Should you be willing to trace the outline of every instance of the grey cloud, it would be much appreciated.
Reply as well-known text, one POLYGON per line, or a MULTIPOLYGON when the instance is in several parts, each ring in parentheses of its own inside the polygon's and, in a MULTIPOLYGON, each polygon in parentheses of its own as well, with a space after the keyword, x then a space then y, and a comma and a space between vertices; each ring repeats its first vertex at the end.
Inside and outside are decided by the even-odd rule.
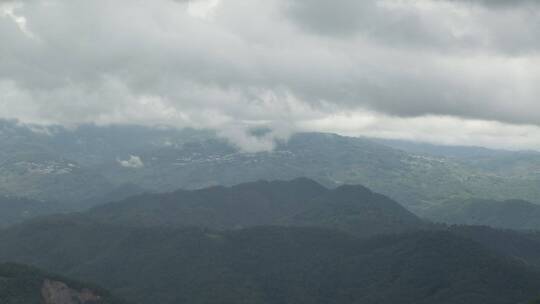
POLYGON ((373 1, 360 1, 338 0, 334 1, 316 0, 307 1, 297 0, 287 1, 286 8, 288 15, 310 30, 332 35, 343 35, 354 34, 361 28, 363 24, 373 21, 371 15, 377 11, 373 1))
POLYGON ((490 52, 500 52, 512 55, 540 51, 540 43, 537 38, 540 34, 540 16, 537 12, 539 2, 531 0, 506 1, 500 0, 454 0, 398 1, 368 0, 364 1, 346 0, 329 1, 319 0, 290 0, 283 5, 284 14, 294 23, 308 32, 340 39, 349 39, 355 36, 359 36, 392 46, 435 50, 440 52, 467 51, 479 49, 490 52), (491 10, 491 8, 514 8, 506 11, 491 10), (473 11, 473 5, 477 5, 486 9, 473 11))
POLYGON ((218 129, 220 133, 252 151, 271 148, 273 138, 285 138, 302 122, 323 119, 338 113, 365 110, 383 113, 389 117, 418 117, 436 115, 500 121, 515 124, 540 124, 540 107, 536 99, 540 92, 536 85, 540 79, 539 58, 527 51, 534 49, 535 39, 523 43, 535 30, 520 17, 527 12, 506 12, 460 7, 468 17, 448 11, 444 7, 422 8, 404 5, 392 8, 376 5, 374 1, 272 0, 222 0, 212 20, 202 20, 189 14, 186 3, 166 0, 133 3, 127 0, 106 1, 60 0, 44 2, 35 0, 17 9, 16 13, 26 18, 35 40, 25 36, 11 18, 0 17, 0 107, 0 116, 47 123, 77 124, 83 122, 161 124, 218 129), (268 126, 274 131, 260 138, 249 137, 249 129, 268 126), (468 30, 458 38, 448 34, 450 30, 468 30), (496 48, 504 44, 504 53, 496 48), (508 18, 501 24, 501 14, 508 18))
POLYGON ((387 42, 402 43, 417 43, 426 42, 440 44, 444 38, 440 34, 432 30, 433 24, 426 23, 414 10, 401 10, 383 6, 380 1, 370 0, 365 1, 343 0, 330 1, 320 0, 291 0, 284 4, 285 13, 295 22, 307 30, 316 33, 344 38, 356 35, 362 35, 377 40, 383 40, 387 42))
POLYGON ((488 7, 495 8, 521 8, 524 6, 536 6, 540 4, 537 0, 438 0, 441 1, 447 1, 459 3, 478 4, 488 7))

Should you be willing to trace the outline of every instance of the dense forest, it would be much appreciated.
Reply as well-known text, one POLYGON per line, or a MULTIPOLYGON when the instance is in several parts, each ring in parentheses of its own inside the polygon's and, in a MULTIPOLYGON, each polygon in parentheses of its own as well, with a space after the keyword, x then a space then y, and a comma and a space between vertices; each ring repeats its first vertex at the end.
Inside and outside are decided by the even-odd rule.
POLYGON ((85 284, 56 275, 52 275, 31 267, 15 264, 0 264, 0 303, 5 304, 126 304, 127 302, 118 299, 110 295, 110 293, 90 284, 85 284))
POLYGON ((96 282, 108 287, 117 295, 141 303, 290 303, 306 302, 315 303, 443 303, 518 303, 534 297, 540 288, 540 275, 521 262, 489 251, 476 242, 449 232, 421 232, 376 238, 364 241, 343 233, 317 228, 262 227, 223 232, 202 229, 134 228, 97 225, 86 221, 50 220, 17 227, 0 234, 2 249, 0 258, 37 265, 79 279, 96 282))
POLYGON ((525 230, 540 230, 540 205, 521 200, 511 200, 501 201, 481 199, 470 199, 461 201, 450 201, 438 206, 430 208, 424 215, 434 221, 452 224, 475 225, 482 225, 506 229, 525 230))
POLYGON ((97 221, 121 225, 182 227, 195 226, 217 229, 235 229, 265 225, 296 226, 314 226, 338 229, 360 236, 369 236, 384 233, 394 233, 410 231, 425 228, 429 225, 388 197, 374 192, 362 186, 341 186, 334 189, 328 189, 310 179, 300 178, 289 181, 263 181, 247 183, 231 187, 214 187, 192 191, 182 190, 164 194, 146 194, 94 208, 84 215, 97 221))
POLYGON ((98 207, 87 212, 38 218, 0 231, 0 260, 30 264, 80 280, 94 282, 111 289, 114 294, 137 303, 262 303, 267 304, 308 302, 313 303, 456 303, 521 303, 536 297, 540 288, 540 236, 534 233, 499 230, 477 226, 446 226, 426 223, 404 209, 388 198, 360 186, 343 186, 330 190, 309 179, 297 179, 286 182, 253 182, 230 187, 215 187, 192 191, 178 191, 166 194, 146 194, 98 207))

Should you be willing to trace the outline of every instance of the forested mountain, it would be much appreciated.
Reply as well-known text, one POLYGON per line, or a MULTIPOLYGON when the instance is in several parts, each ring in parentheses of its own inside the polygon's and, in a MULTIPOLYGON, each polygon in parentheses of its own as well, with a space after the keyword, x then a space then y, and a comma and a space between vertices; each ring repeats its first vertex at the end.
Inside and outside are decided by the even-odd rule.
POLYGON ((38 201, 29 199, 7 196, 0 196, 0 228, 12 224, 16 223, 39 216, 68 211, 70 207, 63 204, 50 202, 38 201))
POLYGON ((485 249, 476 242, 449 232, 418 232, 410 234, 380 237, 365 241, 335 231, 310 228, 262 227, 223 232, 204 229, 142 228, 97 224, 79 219, 49 219, 13 227, 0 233, 0 259, 29 263, 79 279, 97 282, 112 289, 116 294, 141 304, 214 303, 394 303, 452 303, 505 304, 525 302, 536 296, 540 289, 540 275, 516 260, 501 256, 485 249))
POLYGON ((540 205, 534 204, 526 201, 518 200, 497 201, 493 200, 471 199, 460 201, 450 201, 427 210, 425 217, 433 221, 451 224, 483 225, 500 228, 523 230, 540 230, 540 205))
POLYGON ((15 196, 20 196, 36 200, 56 202, 76 202, 92 198, 99 194, 110 192, 116 187, 104 178, 100 173, 90 168, 86 168, 75 162, 60 157, 55 154, 39 152, 27 152, 22 151, 15 154, 0 163, 0 193, 15 196))
MULTIPOLYGON (((361 184, 398 200, 411 210, 420 214, 428 207, 455 198, 483 197, 497 199, 523 198, 533 201, 540 196, 539 184, 540 176, 533 174, 523 175, 520 168, 523 164, 516 163, 515 173, 508 168, 503 171, 488 171, 485 166, 446 157, 412 154, 388 147, 363 138, 350 138, 327 134, 308 133, 294 135, 287 142, 279 143, 272 152, 243 153, 226 142, 218 139, 186 143, 176 147, 170 146, 137 154, 144 166, 137 168, 119 167, 112 162, 105 166, 103 172, 110 180, 138 184, 145 188, 160 191, 172 191, 178 188, 200 188, 212 185, 231 185, 259 179, 290 179, 303 176, 308 177, 330 186, 344 184, 361 184)), ((530 159, 531 167, 536 166, 536 159, 530 159)))
POLYGON ((426 153, 362 138, 351 138, 328 134, 310 133, 295 134, 288 141, 278 142, 272 151, 253 153, 245 152, 209 131, 183 130, 129 126, 115 126, 101 127, 89 125, 70 130, 60 127, 41 127, 2 120, 0 124, 0 181, 0 193, 46 201, 64 201, 73 203, 90 202, 77 207, 85 208, 119 187, 129 184, 146 191, 167 192, 183 189, 196 189, 216 185, 231 185, 262 179, 291 179, 305 176, 331 187, 344 184, 361 184, 395 199, 421 216, 427 208, 450 200, 477 197, 500 200, 523 199, 536 203, 540 193, 540 155, 533 153, 485 150, 459 153, 426 153))
POLYGON ((478 146, 467 146, 445 145, 441 145, 403 140, 373 138, 372 140, 381 144, 407 152, 419 155, 425 155, 445 157, 461 160, 468 160, 491 159, 521 154, 524 155, 535 155, 540 156, 539 152, 525 151, 519 152, 517 153, 512 151, 491 149, 478 146))
MULTIPOLYGON (((447 226, 428 223, 404 208, 437 221, 458 224, 475 224, 518 229, 537 229, 535 198, 540 197, 540 163, 535 153, 485 150, 476 148, 415 148, 366 139, 314 133, 295 134, 288 141, 278 142, 272 151, 247 153, 210 132, 161 128, 84 126, 73 130, 58 127, 42 128, 3 121, 0 125, 0 213, 0 225, 11 226, 0 230, 0 261, 29 264, 79 280, 96 282, 111 289, 114 294, 140 304, 215 303, 281 304, 286 303, 380 303, 505 304, 526 303, 540 294, 540 237, 538 233, 497 230, 481 226, 447 226), (521 201, 493 201, 511 198, 529 199, 532 203, 521 201), (481 196, 487 200, 470 200, 481 196)), ((0 290, 25 304, 38 300, 43 282, 56 282, 71 295, 81 294, 84 285, 53 279, 33 269, 28 277, 18 275, 19 268, 9 263, 3 275, 0 265, 0 290), (21 293, 7 289, 13 281, 18 286, 32 286, 21 293)))
POLYGON ((385 233, 398 233, 426 228, 428 225, 394 201, 380 194, 375 193, 362 186, 341 186, 334 189, 328 189, 312 180, 301 178, 290 181, 263 181, 247 183, 229 187, 220 186, 197 190, 181 190, 164 194, 146 194, 129 198, 122 201, 97 207, 84 214, 98 221, 117 225, 178 227, 195 226, 221 230, 266 225, 327 227, 342 230, 358 236, 367 236, 385 233))
POLYGON ((126 302, 116 299, 107 292, 95 287, 84 284, 55 275, 47 274, 37 269, 21 265, 13 264, 0 264, 0 303, 5 304, 125 304, 126 302))
POLYGON ((453 146, 435 145, 431 144, 392 140, 386 140, 374 139, 374 141, 412 154, 421 155, 442 157, 453 160, 473 169, 486 173, 490 173, 498 175, 518 176, 534 178, 538 178, 540 171, 540 152, 536 151, 519 151, 497 150, 489 149, 481 147, 453 146))
POLYGON ((452 233, 471 239, 480 244, 489 250, 518 260, 533 268, 540 268, 540 232, 521 232, 510 230, 503 230, 495 229, 485 226, 453 226, 449 228, 452 233))
POLYGON ((0 0, 0 304, 530 304, 540 298, 540 0, 9 0, 0 0))
POLYGON ((523 303, 538 296, 540 289, 540 238, 538 234, 496 230, 485 227, 461 226, 447 227, 427 224, 392 200, 361 186, 346 185, 329 189, 310 179, 302 178, 289 181, 252 182, 230 187, 217 186, 198 190, 183 190, 162 194, 145 194, 96 207, 88 212, 44 217, 0 230, 0 261, 29 264, 80 280, 96 282, 112 290, 114 294, 139 304, 216 303, 367 303, 435 303, 456 304, 467 303, 506 304, 523 303))

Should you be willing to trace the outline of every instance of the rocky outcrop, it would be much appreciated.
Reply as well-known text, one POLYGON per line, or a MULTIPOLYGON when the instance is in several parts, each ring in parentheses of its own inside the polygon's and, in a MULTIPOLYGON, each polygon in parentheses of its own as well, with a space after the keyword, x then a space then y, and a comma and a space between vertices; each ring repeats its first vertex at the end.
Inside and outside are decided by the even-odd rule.
POLYGON ((97 304, 101 302, 101 297, 88 289, 83 289, 79 291, 68 287, 65 283, 57 281, 46 279, 43 284, 41 291, 41 295, 44 302, 44 304, 97 304))

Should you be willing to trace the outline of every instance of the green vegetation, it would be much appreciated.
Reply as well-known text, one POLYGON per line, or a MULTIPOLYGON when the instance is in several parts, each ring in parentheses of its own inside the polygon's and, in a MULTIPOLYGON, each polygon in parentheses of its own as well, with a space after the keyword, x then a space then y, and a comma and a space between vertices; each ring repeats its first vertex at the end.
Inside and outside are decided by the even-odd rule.
POLYGON ((8 195, 23 197, 35 200, 57 202, 67 202, 74 203, 78 201, 83 201, 94 197, 98 193, 106 193, 113 190, 114 186, 96 172, 89 168, 82 167, 76 162, 64 159, 56 154, 37 151, 21 151, 1 162, 0 163, 0 193, 4 193, 8 195))
POLYGON ((85 215, 100 222, 118 225, 180 227, 194 226, 215 229, 235 229, 265 225, 298 226, 308 226, 334 228, 362 237, 386 233, 398 233, 426 228, 428 225, 395 202, 362 186, 341 186, 335 189, 328 189, 309 179, 302 178, 289 181, 278 181, 270 182, 262 181, 243 184, 231 187, 215 187, 191 191, 183 190, 165 194, 147 194, 126 199, 122 201, 101 206, 91 210, 85 215))
POLYGON ((34 217, 51 214, 52 213, 57 213, 68 210, 66 206, 59 204, 32 200, 14 197, 4 196, 0 196, 0 227, 5 226, 26 220, 34 217))
POLYGON ((449 227, 426 224, 392 200, 361 186, 342 186, 335 189, 328 189, 309 179, 297 179, 286 182, 253 182, 230 187, 219 187, 190 191, 184 190, 166 194, 146 194, 98 207, 84 213, 46 217, 25 222, 0 231, 0 261, 11 261, 38 266, 49 271, 106 286, 116 295, 140 304, 223 303, 277 304, 282 303, 378 303, 509 304, 525 302, 536 296, 540 287, 540 236, 536 234, 494 230, 486 227, 459 226, 449 227), (386 236, 366 237, 382 233, 392 233, 386 236))
MULTIPOLYGON (((316 303, 507 304, 524 303, 537 296, 540 289, 540 234, 532 232, 503 231, 479 226, 448 226, 426 223, 388 197, 395 198, 417 214, 448 223, 484 225, 517 229, 538 229, 539 208, 535 204, 540 196, 540 155, 536 153, 497 151, 475 148, 406 145, 326 134, 298 134, 269 152, 245 153, 209 132, 135 127, 106 127, 84 126, 76 130, 53 127, 39 132, 12 122, 0 121, 0 226, 13 225, 0 231, 0 261, 24 263, 84 281, 96 282, 111 289, 115 294, 139 304, 209 304, 242 303, 257 304, 316 303), (88 212, 50 216, 11 225, 24 220, 52 213, 83 210, 98 205, 88 212), (145 189, 169 193, 144 195, 145 189), (348 186, 343 184, 364 184, 382 195, 361 186, 348 186), (288 182, 248 181, 261 180, 292 180, 288 182)), ((38 304, 44 278, 56 278, 76 291, 89 286, 12 264, 0 265, 0 304, 38 304)), ((96 288, 91 288, 103 295, 104 303, 120 303, 96 288)))
POLYGON ((90 292, 100 298, 95 301, 86 301, 74 298, 73 302, 45 303, 48 304, 124 304, 124 302, 114 298, 107 292, 99 288, 70 280, 54 275, 47 274, 37 269, 26 266, 15 264, 0 264, 0 303, 5 304, 43 304, 44 300, 42 294, 46 281, 55 281, 72 289, 75 293, 84 290, 93 290, 90 292))
POLYGON ((540 230, 540 205, 535 204, 525 201, 517 200, 499 201, 491 200, 471 199, 460 201, 450 201, 426 210, 425 217, 433 221, 451 224, 478 225, 483 225, 500 228, 520 230, 540 230))
POLYGON ((540 196, 540 153, 508 152, 474 148, 432 146, 428 148, 409 145, 399 145, 362 138, 351 138, 328 134, 307 133, 294 135, 288 142, 278 143, 273 152, 245 153, 208 131, 180 130, 123 126, 99 127, 87 125, 72 131, 56 126, 40 133, 12 122, 0 121, 0 193, 46 201, 60 201, 75 204, 79 210, 105 201, 100 199, 124 184, 134 185, 138 190, 126 193, 122 198, 145 189, 159 192, 201 188, 214 185, 232 185, 261 179, 272 180, 286 180, 305 176, 329 186, 345 184, 361 184, 397 200, 409 209, 420 215, 433 206, 455 199, 462 200, 476 197, 495 200, 522 199, 537 203, 540 196), (140 166, 121 165, 132 156, 137 156, 141 162, 140 166))
POLYGON ((334 231, 311 228, 262 227, 225 232, 201 229, 143 228, 121 227, 91 223, 81 220, 50 219, 12 228, 0 234, 0 258, 33 264, 80 279, 97 282, 111 288, 116 294, 139 303, 352 303, 465 303, 508 304, 526 301, 540 290, 540 275, 519 262, 488 251, 477 243, 449 232, 420 232, 397 236, 380 237, 365 241, 334 231))

